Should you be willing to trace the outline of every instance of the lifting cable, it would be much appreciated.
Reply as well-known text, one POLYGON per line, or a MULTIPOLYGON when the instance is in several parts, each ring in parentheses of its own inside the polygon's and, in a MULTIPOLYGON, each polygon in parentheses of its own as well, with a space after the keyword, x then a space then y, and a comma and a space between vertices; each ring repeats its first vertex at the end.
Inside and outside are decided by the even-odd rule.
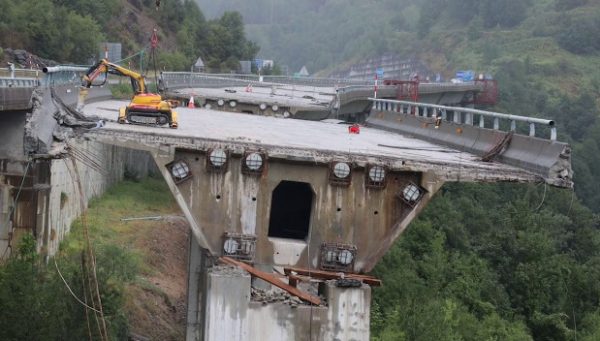
MULTIPOLYGON (((157 92, 158 93, 159 92, 158 87, 158 80, 157 69, 156 52, 158 45, 158 32, 157 28, 154 28, 151 37, 150 41, 151 51, 150 57, 153 63, 155 80, 155 84, 157 92)), ((157 1, 157 10, 160 3, 160 1, 157 1)))

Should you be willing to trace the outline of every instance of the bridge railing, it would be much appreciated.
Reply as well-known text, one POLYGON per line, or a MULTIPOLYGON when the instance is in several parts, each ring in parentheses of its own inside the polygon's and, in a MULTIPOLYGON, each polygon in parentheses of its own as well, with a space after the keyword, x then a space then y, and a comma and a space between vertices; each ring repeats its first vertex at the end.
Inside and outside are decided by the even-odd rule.
POLYGON ((44 75, 40 84, 45 87, 51 86, 64 85, 80 85, 83 74, 88 71, 89 67, 67 66, 57 66, 53 67, 48 67, 43 69, 44 75))
POLYGON ((209 74, 201 73, 179 72, 161 72, 161 77, 164 87, 168 89, 186 87, 218 87, 241 86, 246 86, 251 83, 254 86, 262 86, 266 87, 275 86, 280 86, 285 84, 270 83, 266 82, 259 82, 258 77, 254 77, 250 75, 245 75, 246 77, 241 78, 235 77, 239 75, 225 74, 209 74))
POLYGON ((308 77, 275 76, 263 76, 263 80, 269 82, 312 86, 331 87, 358 86, 372 86, 375 81, 348 80, 350 79, 330 78, 308 77))
POLYGON ((5 78, 37 78, 41 76, 42 76, 42 74, 41 70, 37 69, 23 69, 17 68, 11 71, 9 68, 0 68, 0 77, 5 78))
POLYGON ((201 73, 179 72, 161 72, 162 79, 166 88, 172 87, 191 86, 211 86, 215 87, 220 86, 231 86, 246 85, 250 83, 254 86, 263 86, 268 87, 270 86, 297 85, 317 87, 334 87, 357 86, 372 86, 372 82, 329 78, 300 77, 278 76, 266 76, 235 74, 213 74, 201 73))
POLYGON ((485 122, 491 122, 491 128, 495 130, 500 130, 501 120, 509 122, 511 131, 517 131, 517 123, 525 123, 529 125, 529 136, 536 137, 536 124, 550 128, 550 140, 555 141, 557 138, 557 133, 555 121, 546 119, 507 114, 462 107, 453 107, 431 104, 404 101, 369 98, 374 104, 374 109, 378 111, 398 112, 406 114, 413 113, 417 116, 434 118, 438 118, 442 121, 453 122, 457 124, 473 125, 477 124, 481 128, 489 127, 489 123, 485 122), (477 123, 474 122, 477 118, 477 123))

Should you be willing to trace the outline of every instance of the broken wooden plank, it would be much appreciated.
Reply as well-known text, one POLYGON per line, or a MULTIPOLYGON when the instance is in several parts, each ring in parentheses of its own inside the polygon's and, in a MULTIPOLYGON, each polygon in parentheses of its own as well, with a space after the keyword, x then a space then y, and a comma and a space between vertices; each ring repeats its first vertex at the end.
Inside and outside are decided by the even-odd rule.
POLYGON ((342 278, 359 280, 366 284, 373 286, 381 286, 381 280, 371 276, 365 275, 347 273, 337 272, 333 272, 321 270, 314 270, 298 268, 290 267, 284 267, 284 273, 289 276, 292 272, 297 274, 326 280, 331 279, 340 279, 342 278))
POLYGON ((318 297, 302 291, 290 285, 283 283, 276 275, 259 270, 245 263, 239 262, 231 258, 227 257, 220 257, 219 259, 224 263, 236 266, 241 268, 248 272, 252 275, 266 281, 271 284, 299 298, 304 301, 308 302, 315 305, 320 305, 322 300, 318 297))

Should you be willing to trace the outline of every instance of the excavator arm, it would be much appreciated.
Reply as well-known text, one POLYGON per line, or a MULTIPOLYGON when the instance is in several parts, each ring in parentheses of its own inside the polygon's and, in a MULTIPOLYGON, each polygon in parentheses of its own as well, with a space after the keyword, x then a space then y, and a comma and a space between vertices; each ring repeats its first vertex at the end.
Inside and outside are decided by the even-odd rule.
POLYGON ((138 73, 115 64, 111 63, 105 59, 101 59, 100 61, 91 67, 83 77, 83 87, 90 88, 94 80, 102 74, 113 74, 130 78, 133 90, 135 94, 147 93, 144 77, 138 73))

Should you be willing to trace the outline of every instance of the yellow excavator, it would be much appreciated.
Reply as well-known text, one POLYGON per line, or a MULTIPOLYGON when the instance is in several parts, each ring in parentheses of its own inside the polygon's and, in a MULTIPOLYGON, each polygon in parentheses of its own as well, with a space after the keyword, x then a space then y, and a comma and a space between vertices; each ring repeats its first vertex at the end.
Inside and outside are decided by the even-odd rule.
POLYGON ((113 74, 130 78, 134 94, 130 104, 119 109, 119 113, 118 122, 122 124, 127 123, 133 124, 163 126, 168 124, 172 128, 178 128, 177 113, 172 108, 169 102, 162 99, 161 94, 148 93, 144 77, 140 74, 103 59, 91 67, 83 77, 83 87, 90 88, 94 80, 102 74, 113 74))

